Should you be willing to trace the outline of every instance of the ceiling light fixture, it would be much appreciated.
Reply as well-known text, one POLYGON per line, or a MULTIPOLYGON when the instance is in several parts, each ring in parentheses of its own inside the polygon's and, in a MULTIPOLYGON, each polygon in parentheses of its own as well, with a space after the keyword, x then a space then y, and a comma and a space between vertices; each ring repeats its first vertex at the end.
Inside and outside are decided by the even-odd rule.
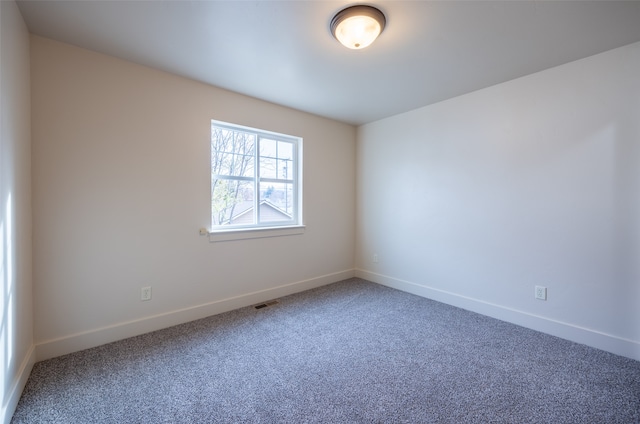
POLYGON ((330 26, 333 36, 346 47, 352 49, 361 49, 370 45, 379 35, 384 29, 386 22, 385 15, 378 9, 374 7, 365 5, 356 5, 344 9, 337 13, 333 18, 330 26))

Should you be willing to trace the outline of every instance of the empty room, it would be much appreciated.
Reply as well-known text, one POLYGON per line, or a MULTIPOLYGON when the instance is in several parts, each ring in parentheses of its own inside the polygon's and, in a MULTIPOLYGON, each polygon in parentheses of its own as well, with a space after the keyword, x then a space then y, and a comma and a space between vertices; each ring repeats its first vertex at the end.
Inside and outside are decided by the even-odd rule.
POLYGON ((0 336, 1 423, 640 423, 640 1, 258 1, 0 0, 0 277, 2 286, 0 336))

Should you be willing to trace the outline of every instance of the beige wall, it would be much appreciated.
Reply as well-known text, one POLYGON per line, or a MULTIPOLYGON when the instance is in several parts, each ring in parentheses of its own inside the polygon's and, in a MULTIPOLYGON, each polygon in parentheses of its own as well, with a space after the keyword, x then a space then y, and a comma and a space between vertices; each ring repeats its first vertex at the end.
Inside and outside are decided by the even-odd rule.
POLYGON ((358 274, 370 279, 640 360, 640 92, 640 42, 614 50, 360 127, 358 135, 358 171, 357 260, 358 274), (541 301, 534 298, 534 285, 548 286, 548 301, 541 301))
POLYGON ((9 422, 34 362, 32 312, 31 234, 31 168, 29 50, 29 36, 23 20, 14 1, 0 1, 1 34, 0 61, 0 242, 0 297, 1 305, 0 328, 0 361, 2 380, 0 388, 0 422, 9 422))
POLYGON ((352 276, 355 246, 355 127, 246 97, 183 78, 32 35, 31 44, 33 105, 32 113, 34 216, 34 279, 35 337, 40 359, 143 332, 352 276), (211 118, 304 138, 304 222, 307 230, 302 235, 213 243, 198 234, 198 229, 210 225, 210 123, 211 118), (153 301, 140 302, 140 288, 153 286, 153 301))

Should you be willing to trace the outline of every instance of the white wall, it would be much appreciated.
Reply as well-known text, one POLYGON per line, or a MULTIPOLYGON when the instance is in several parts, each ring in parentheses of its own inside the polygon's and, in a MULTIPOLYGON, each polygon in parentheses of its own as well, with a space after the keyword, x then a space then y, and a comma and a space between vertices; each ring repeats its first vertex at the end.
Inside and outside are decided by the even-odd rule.
POLYGON ((353 276, 355 245, 355 127, 253 99, 183 78, 43 38, 31 36, 34 221, 34 280, 35 336, 38 360, 148 331, 353 276), (304 235, 215 243, 198 234, 198 228, 210 226, 210 119, 220 120, 304 138, 304 222, 307 226, 304 235), (140 302, 140 288, 149 285, 153 287, 153 301, 140 302))
POLYGON ((376 281, 640 360, 640 77, 640 44, 634 44, 360 127, 358 133, 357 274, 376 281), (548 286, 548 301, 534 300, 534 285, 548 286))
POLYGON ((29 53, 29 36, 24 22, 14 1, 0 1, 0 117, 0 300, 1 304, 0 327, 0 372, 2 376, 0 388, 0 422, 9 423, 34 362, 32 312, 31 235, 31 164, 29 53))

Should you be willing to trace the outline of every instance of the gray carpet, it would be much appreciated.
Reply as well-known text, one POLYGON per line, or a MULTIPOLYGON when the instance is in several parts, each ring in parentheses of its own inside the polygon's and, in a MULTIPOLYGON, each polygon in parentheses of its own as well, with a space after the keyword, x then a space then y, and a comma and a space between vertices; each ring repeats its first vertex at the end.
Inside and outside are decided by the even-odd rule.
POLYGON ((279 304, 257 310, 250 307, 42 362, 36 363, 11 423, 428 423, 613 423, 634 424, 640 421, 640 362, 635 361, 361 280, 352 279, 281 299, 279 304))

